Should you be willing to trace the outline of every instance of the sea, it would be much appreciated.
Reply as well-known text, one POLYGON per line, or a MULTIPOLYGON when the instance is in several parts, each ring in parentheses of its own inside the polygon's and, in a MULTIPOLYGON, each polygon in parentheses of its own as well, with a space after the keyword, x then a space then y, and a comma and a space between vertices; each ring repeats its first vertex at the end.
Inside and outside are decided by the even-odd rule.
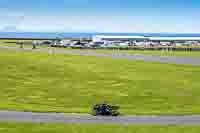
POLYGON ((199 34, 187 33, 106 33, 90 32, 85 33, 83 32, 74 32, 72 33, 68 32, 64 33, 52 32, 0 32, 0 38, 29 38, 42 39, 46 38, 45 39, 65 38, 90 38, 95 35, 103 35, 120 36, 138 36, 155 37, 200 37, 200 32, 199 34))

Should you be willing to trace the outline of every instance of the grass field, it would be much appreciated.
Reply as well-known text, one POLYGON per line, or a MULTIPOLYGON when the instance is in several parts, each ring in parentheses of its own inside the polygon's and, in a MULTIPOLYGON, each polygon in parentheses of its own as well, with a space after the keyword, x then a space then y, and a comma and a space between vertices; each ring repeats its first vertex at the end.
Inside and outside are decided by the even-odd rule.
MULTIPOLYGON (((10 43, 1 42, 1 39, 0 41, 0 46, 9 46, 18 47, 19 49, 20 46, 16 44, 17 43, 13 41, 13 43, 10 42, 10 43)), ((25 48, 32 48, 32 45, 30 44, 26 44, 22 46, 25 48)), ((48 46, 46 45, 43 45, 39 46, 36 47, 40 48, 48 48, 48 46)), ((29 42, 29 40, 25 40, 28 42, 29 42)))
MULTIPOLYGON (((0 42, 11 42, 15 43, 21 41, 23 41, 21 40, 9 39, 0 39, 0 42)), ((24 42, 32 42, 34 40, 23 40, 24 42)))
POLYGON ((114 125, 96 125, 94 124, 90 125, 82 124, 84 125, 72 124, 37 124, 25 123, 27 124, 20 123, 16 124, 12 123, 0 123, 0 132, 5 133, 112 133, 110 132, 115 133, 199 133, 200 131, 200 127, 196 126, 197 127, 193 126, 142 126, 114 125))
POLYGON ((200 84, 199 79, 200 71, 200 67, 185 65, 175 65, 155 63, 148 63, 140 61, 135 61, 123 59, 102 58, 82 56, 50 55, 44 53, 22 52, 18 52, 10 50, 0 50, 0 82, 1 86, 0 93, 0 109, 46 112, 61 112, 90 113, 92 104, 106 101, 115 104, 120 105, 121 109, 120 111, 124 114, 200 114, 200 84))

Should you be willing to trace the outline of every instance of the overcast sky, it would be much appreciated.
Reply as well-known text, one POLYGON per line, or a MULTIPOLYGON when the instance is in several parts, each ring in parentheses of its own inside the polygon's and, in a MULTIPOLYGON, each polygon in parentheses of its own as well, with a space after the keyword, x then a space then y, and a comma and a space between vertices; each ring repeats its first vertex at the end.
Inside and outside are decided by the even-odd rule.
POLYGON ((8 31, 31 32, 158 32, 195 33, 200 33, 200 0, 132 0, 0 0, 0 31, 8 31))

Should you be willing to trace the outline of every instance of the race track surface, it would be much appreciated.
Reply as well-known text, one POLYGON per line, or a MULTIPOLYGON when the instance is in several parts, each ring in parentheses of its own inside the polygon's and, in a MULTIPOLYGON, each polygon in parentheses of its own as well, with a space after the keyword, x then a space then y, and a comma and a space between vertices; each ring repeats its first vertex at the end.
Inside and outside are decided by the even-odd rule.
POLYGON ((23 122, 44 123, 63 123, 90 124, 124 124, 145 125, 200 125, 200 115, 176 116, 126 116, 110 117, 92 116, 88 114, 74 114, 54 113, 38 113, 26 112, 6 111, 0 111, 0 122, 23 122))

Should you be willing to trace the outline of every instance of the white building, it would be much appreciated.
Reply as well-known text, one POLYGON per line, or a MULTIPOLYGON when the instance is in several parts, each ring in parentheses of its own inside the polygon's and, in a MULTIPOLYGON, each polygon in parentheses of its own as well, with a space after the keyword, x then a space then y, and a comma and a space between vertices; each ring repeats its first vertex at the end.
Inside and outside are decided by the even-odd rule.
POLYGON ((99 35, 95 35, 95 37, 94 35, 92 39, 94 43, 95 42, 110 41, 138 41, 136 40, 141 41, 164 41, 168 42, 173 41, 200 41, 200 37, 153 37, 137 36, 115 36, 99 35))
POLYGON ((154 41, 200 41, 200 37, 148 37, 149 40, 154 41))
POLYGON ((100 35, 96 35, 95 37, 94 35, 92 39, 94 43, 95 42, 108 41, 131 41, 140 40, 144 40, 149 39, 143 36, 112 36, 100 35))

